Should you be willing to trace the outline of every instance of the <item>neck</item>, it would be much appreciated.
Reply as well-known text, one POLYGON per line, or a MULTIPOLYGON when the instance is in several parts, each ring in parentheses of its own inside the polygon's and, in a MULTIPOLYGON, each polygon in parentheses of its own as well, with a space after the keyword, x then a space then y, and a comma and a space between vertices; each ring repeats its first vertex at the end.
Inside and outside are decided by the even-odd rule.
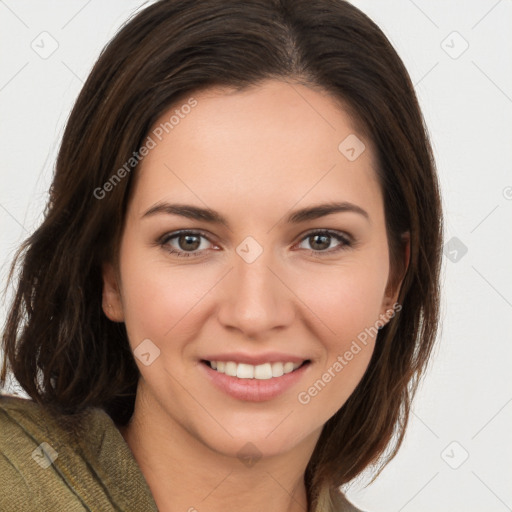
POLYGON ((132 452, 150 488, 159 512, 191 512, 236 510, 240 512, 307 512, 308 507, 304 476, 306 467, 318 437, 305 441, 290 452, 260 459, 247 460, 217 452, 189 432, 152 402, 142 401, 138 391, 134 413, 128 425, 119 429, 132 452))

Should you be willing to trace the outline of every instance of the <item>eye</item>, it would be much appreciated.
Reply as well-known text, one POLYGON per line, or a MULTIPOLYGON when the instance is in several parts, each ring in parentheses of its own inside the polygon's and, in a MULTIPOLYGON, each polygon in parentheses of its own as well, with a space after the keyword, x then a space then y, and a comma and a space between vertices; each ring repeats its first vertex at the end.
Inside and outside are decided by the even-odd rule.
MULTIPOLYGON (((206 235, 202 232, 196 231, 185 230, 164 235, 159 241, 158 244, 171 254, 180 257, 194 257, 201 256, 209 248, 204 246, 202 239, 206 241, 206 246, 211 243, 206 235)), ((317 255, 331 254, 352 247, 352 242, 349 236, 335 231, 325 230, 317 230, 308 233, 302 238, 301 243, 307 241, 310 245, 312 254, 317 255), (332 248, 332 241, 337 241, 338 244, 332 248)))
POLYGON ((201 256, 206 249, 203 245, 201 239, 208 240, 208 239, 202 232, 192 231, 182 231, 166 235, 160 240, 159 244, 170 253, 180 257, 190 257, 201 256), (174 245, 170 243, 174 241, 174 245))
POLYGON ((352 246, 352 242, 348 236, 334 231, 326 230, 318 230, 307 233, 305 237, 303 237, 301 243, 307 241, 310 245, 312 253, 316 255, 331 254, 338 251, 350 248, 352 246), (340 243, 332 249, 328 250, 331 246, 333 239, 338 241, 340 243))

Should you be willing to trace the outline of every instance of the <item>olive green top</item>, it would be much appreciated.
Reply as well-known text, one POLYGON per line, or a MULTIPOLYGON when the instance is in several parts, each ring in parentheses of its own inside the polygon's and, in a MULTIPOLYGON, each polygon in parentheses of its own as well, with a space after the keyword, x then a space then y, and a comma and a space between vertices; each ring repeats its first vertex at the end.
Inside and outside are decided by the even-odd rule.
POLYGON ((45 408, 30 400, 0 394, 0 511, 32 512, 37 511, 64 511, 69 512, 102 511, 158 512, 157 508, 148 485, 129 447, 110 417, 103 409, 89 408, 82 414, 84 429, 64 429, 62 419, 50 415, 45 408))
MULTIPOLYGON (((76 512, 90 511, 97 512, 121 511, 132 512, 159 512, 146 481, 129 447, 111 418, 103 409, 90 407, 80 414, 77 426, 65 428, 65 416, 54 416, 44 407, 31 400, 0 394, 0 511, 29 512, 59 511, 76 512)), ((336 499, 335 511, 343 512, 361 512, 340 493, 336 499)))

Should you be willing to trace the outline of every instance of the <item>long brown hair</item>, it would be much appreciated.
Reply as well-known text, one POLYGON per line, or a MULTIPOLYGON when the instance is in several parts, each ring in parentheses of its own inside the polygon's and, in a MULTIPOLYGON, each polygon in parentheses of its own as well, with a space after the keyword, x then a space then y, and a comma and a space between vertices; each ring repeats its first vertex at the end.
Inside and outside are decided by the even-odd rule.
POLYGON ((31 398, 59 414, 72 415, 90 406, 102 407, 118 425, 125 425, 132 415, 139 372, 130 349, 124 324, 110 322, 102 311, 102 262, 115 261, 136 165, 125 166, 142 145, 156 119, 171 106, 210 86, 224 86, 240 89, 274 78, 320 88, 340 102, 374 144, 383 195, 392 275, 396 283, 403 274, 403 232, 410 232, 410 262, 398 296, 402 310, 379 331, 376 347, 364 377, 343 407, 326 423, 305 473, 305 481, 311 510, 336 510, 336 489, 354 478, 370 465, 379 463, 381 468, 395 455, 403 439, 414 392, 429 360, 438 329, 442 222, 441 202, 431 145, 411 80, 399 56, 381 30, 364 14, 344 0, 163 0, 150 5, 129 21, 103 50, 83 88, 70 115, 60 147, 48 205, 42 225, 22 244, 13 264, 8 282, 18 279, 2 337, 5 359, 0 378, 5 383, 8 363, 13 374, 31 398), (126 172, 105 195, 97 193, 123 165, 126 172))

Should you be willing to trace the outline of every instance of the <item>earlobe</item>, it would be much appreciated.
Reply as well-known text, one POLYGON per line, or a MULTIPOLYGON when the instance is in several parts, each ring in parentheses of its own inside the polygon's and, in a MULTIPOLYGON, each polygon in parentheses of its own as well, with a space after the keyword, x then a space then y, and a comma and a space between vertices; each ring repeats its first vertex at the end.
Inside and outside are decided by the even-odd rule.
POLYGON ((111 263, 104 263, 102 267, 103 288, 102 297, 102 308, 107 318, 114 322, 124 322, 124 316, 119 287, 114 267, 111 263))
POLYGON ((397 303, 402 284, 408 269, 410 261, 410 231, 402 233, 401 239, 403 244, 402 248, 403 260, 401 265, 398 265, 399 276, 389 281, 386 290, 382 305, 381 316, 390 317, 390 311, 392 311, 391 317, 386 322, 390 320, 394 315, 394 313, 397 308, 397 303))

